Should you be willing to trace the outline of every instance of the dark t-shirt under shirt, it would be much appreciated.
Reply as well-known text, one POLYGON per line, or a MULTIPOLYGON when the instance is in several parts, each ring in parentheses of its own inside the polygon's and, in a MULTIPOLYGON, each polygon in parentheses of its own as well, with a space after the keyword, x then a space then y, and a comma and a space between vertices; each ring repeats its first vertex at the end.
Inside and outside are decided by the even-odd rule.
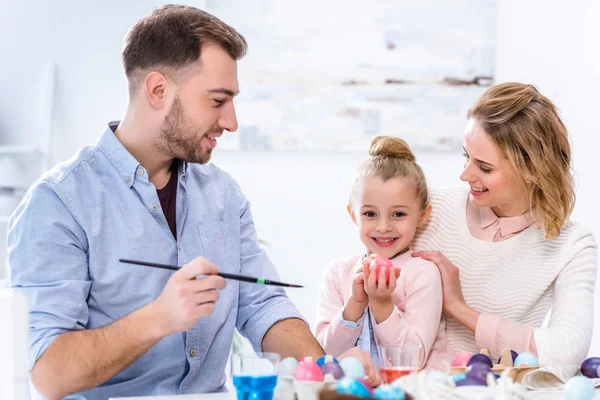
POLYGON ((178 177, 178 170, 179 160, 175 159, 172 164, 171 171, 171 176, 167 184, 161 189, 157 189, 157 193, 161 204, 162 209, 168 223, 170 229, 175 239, 177 239, 176 224, 176 200, 178 177))

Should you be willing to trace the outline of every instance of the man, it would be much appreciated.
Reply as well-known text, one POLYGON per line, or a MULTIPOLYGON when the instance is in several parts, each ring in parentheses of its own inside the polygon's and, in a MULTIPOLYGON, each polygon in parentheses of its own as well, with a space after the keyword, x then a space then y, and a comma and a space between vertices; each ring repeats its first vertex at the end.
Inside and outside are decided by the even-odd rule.
POLYGON ((127 35, 122 55, 129 86, 130 103, 122 122, 109 124, 97 143, 80 151, 74 158, 53 168, 35 183, 10 219, 8 242, 12 286, 28 297, 30 309, 30 376, 35 387, 46 399, 105 399, 109 397, 219 391, 224 390, 225 368, 235 326, 250 340, 256 350, 281 353, 282 357, 322 356, 322 350, 293 304, 281 289, 228 280, 216 275, 218 271, 277 279, 276 270, 257 242, 249 204, 232 178, 208 162, 222 132, 238 129, 233 100, 238 91, 237 62, 246 52, 246 41, 239 33, 212 15, 187 6, 164 6, 137 23, 127 35), (177 272, 118 263, 120 257, 185 266, 177 272))

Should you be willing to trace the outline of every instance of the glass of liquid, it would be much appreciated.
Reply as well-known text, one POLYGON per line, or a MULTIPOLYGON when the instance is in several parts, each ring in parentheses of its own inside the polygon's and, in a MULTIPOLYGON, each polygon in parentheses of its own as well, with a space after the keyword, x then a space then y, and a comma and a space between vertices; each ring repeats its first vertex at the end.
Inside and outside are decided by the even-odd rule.
POLYGON ((280 355, 275 353, 268 353, 234 353, 231 357, 231 374, 236 391, 238 400, 272 400, 277 382, 278 371, 280 360, 280 355))
POLYGON ((379 351, 379 367, 381 376, 384 383, 389 384, 393 383, 396 379, 400 378, 418 370, 423 362, 423 349, 421 345, 409 345, 405 346, 380 346, 379 351))

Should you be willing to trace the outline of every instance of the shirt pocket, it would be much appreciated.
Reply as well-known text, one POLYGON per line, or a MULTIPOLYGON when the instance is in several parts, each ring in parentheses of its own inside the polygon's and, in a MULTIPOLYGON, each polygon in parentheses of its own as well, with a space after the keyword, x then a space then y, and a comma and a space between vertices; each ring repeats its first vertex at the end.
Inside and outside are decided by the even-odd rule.
POLYGON ((238 273, 241 271, 240 262, 240 220, 219 220, 202 222, 198 226, 199 234, 204 256, 207 260, 216 265, 219 271, 224 272, 238 273))

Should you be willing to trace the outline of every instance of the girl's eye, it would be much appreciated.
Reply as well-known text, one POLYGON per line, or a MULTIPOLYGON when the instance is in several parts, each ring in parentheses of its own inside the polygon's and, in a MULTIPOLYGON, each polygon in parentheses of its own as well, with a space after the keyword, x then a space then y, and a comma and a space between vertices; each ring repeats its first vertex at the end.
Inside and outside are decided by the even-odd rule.
POLYGON ((400 218, 406 215, 405 213, 401 212, 395 212, 393 215, 394 218, 400 218))
POLYGON ((367 211, 363 213, 363 215, 370 218, 375 217, 376 214, 374 212, 370 211, 367 211))

